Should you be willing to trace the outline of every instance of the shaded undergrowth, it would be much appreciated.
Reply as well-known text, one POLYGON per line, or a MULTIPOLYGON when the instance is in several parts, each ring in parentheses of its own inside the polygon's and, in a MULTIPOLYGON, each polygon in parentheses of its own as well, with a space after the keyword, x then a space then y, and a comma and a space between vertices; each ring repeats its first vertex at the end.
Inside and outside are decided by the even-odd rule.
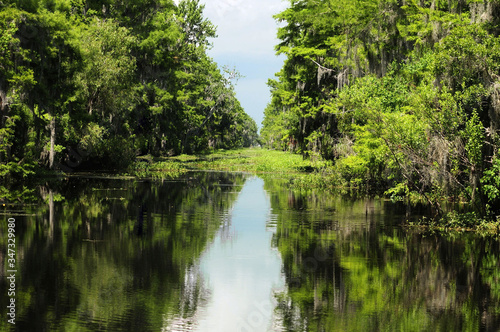
POLYGON ((407 223, 407 227, 414 229, 420 229, 426 232, 457 233, 471 232, 472 231, 484 236, 489 236, 491 235, 500 236, 500 217, 496 216, 483 217, 474 212, 458 212, 454 210, 444 214, 444 216, 432 218, 423 217, 416 221, 407 223))

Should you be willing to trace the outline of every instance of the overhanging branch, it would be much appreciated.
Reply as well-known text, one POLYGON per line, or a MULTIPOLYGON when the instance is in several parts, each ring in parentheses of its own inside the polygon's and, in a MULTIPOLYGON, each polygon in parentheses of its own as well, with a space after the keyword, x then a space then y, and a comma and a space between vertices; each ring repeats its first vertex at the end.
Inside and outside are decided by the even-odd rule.
POLYGON ((320 64, 314 60, 313 59, 309 59, 314 63, 320 68, 325 71, 334 72, 335 72, 335 70, 325 67, 320 64))

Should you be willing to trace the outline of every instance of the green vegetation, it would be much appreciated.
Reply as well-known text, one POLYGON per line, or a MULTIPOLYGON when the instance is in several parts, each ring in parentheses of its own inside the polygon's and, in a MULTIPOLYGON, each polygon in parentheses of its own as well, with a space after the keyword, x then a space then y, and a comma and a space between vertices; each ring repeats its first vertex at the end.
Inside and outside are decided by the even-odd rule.
POLYGON ((152 160, 145 158, 140 158, 129 167, 130 174, 140 178, 152 177, 153 178, 175 178, 181 175, 186 173, 188 171, 181 163, 171 160, 152 162, 152 160))
POLYGON ((129 167, 128 174, 140 177, 167 178, 172 178, 191 170, 221 171, 230 172, 248 172, 258 174, 265 178, 276 178, 287 179, 287 187, 292 188, 317 189, 329 189, 330 182, 328 174, 328 162, 321 160, 313 160, 288 152, 256 148, 245 148, 247 149, 217 150, 207 154, 187 155, 183 154, 178 156, 154 158, 150 156, 141 157, 129 167))
POLYGON ((408 226, 416 228, 422 227, 426 230, 445 232, 456 232, 460 233, 462 232, 473 231, 479 234, 500 235, 500 218, 498 215, 495 221, 495 219, 481 217, 477 213, 473 212, 458 213, 457 211, 451 211, 444 214, 444 216, 440 218, 430 218, 424 217, 417 221, 408 223, 408 226))
POLYGON ((188 156, 173 157, 169 159, 180 161, 185 163, 196 169, 231 171, 260 173, 289 174, 291 173, 295 175, 323 166, 323 162, 314 162, 305 159, 301 156, 281 151, 277 151, 255 148, 250 149, 220 150, 207 155, 201 155, 197 157, 188 156))
POLYGON ((209 149, 243 147, 253 145, 257 138, 257 125, 243 110, 235 96, 234 83, 240 76, 235 70, 219 67, 205 52, 210 46, 209 39, 216 36, 215 26, 203 16, 203 7, 198 0, 183 0, 176 5, 172 0, 106 1, 91 1, 43 0, 19 1, 7 0, 0 3, 0 178, 7 183, 25 179, 42 169, 60 169, 64 171, 126 169, 138 156, 150 154, 156 157, 200 152, 209 149))
POLYGON ((485 1, 456 0, 452 1, 430 0, 395 1, 391 0, 321 1, 291 0, 289 8, 275 16, 283 25, 277 33, 281 43, 275 47, 278 53, 286 55, 284 66, 275 79, 269 81, 272 99, 265 111, 261 139, 268 148, 292 151, 315 158, 320 157, 332 162, 332 167, 326 172, 332 187, 350 188, 376 194, 384 194, 394 200, 422 201, 432 206, 438 217, 445 215, 444 199, 466 204, 465 211, 474 212, 476 221, 484 219, 495 220, 500 213, 499 131, 500 127, 500 1, 485 1))

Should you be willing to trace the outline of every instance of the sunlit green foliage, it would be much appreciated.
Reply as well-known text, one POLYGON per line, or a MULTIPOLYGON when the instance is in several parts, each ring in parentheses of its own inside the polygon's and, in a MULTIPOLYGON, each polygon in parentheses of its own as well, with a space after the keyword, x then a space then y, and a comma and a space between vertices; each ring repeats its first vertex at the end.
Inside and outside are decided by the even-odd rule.
POLYGON ((275 17, 284 24, 278 31, 279 44, 275 50, 287 57, 276 79, 269 82, 273 98, 266 109, 261 136, 268 147, 297 152, 334 161, 334 167, 326 173, 336 173, 333 186, 356 188, 373 193, 385 193, 393 198, 428 202, 439 216, 442 212, 442 199, 447 197, 457 201, 466 201, 471 209, 483 216, 497 214, 494 173, 494 162, 497 158, 500 102, 500 43, 497 14, 500 8, 498 1, 408 1, 372 0, 348 2, 338 0, 322 1, 290 1, 290 7, 275 17), (487 188, 481 188, 483 175, 487 188))
POLYGON ((175 161, 182 164, 186 167, 197 169, 244 172, 269 173, 281 176, 285 174, 290 174, 292 178, 298 176, 302 173, 308 172, 325 166, 326 162, 312 162, 303 158, 299 155, 278 151, 256 148, 249 149, 221 150, 205 155, 191 156, 181 155, 183 156, 169 158, 170 161, 175 161))

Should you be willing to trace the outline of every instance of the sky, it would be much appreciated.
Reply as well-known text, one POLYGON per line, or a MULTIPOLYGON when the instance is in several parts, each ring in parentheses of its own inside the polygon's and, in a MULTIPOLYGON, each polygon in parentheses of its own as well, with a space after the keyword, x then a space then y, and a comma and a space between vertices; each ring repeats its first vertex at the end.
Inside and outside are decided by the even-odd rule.
POLYGON ((266 84, 268 79, 273 77, 281 68, 284 60, 283 56, 276 57, 274 47, 278 42, 276 37, 278 25, 272 16, 282 11, 289 5, 287 0, 200 0, 205 5, 204 16, 212 22, 217 28, 217 38, 211 40, 213 47, 207 52, 221 68, 225 65, 235 69, 243 76, 237 83, 235 88, 237 97, 245 111, 255 120, 259 129, 264 116, 264 110, 270 99, 269 89, 266 84))

